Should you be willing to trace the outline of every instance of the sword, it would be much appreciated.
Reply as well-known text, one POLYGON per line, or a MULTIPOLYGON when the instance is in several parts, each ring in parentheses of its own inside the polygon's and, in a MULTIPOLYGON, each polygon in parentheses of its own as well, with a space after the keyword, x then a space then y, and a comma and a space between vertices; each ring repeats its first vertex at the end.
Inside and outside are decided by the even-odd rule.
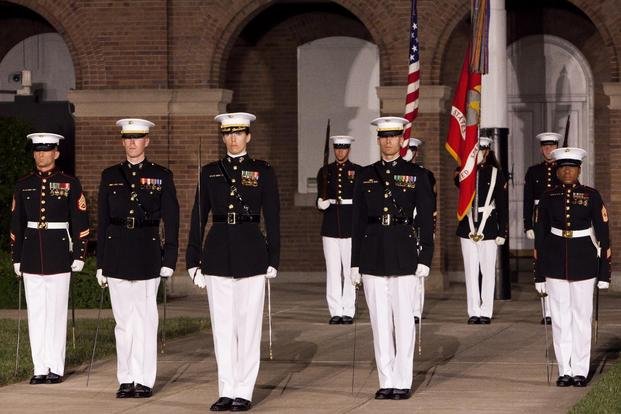
POLYGON ((164 303, 163 310, 163 318, 161 336, 161 353, 163 354, 165 350, 166 342, 166 335, 165 333, 166 329, 167 309, 167 285, 166 281, 166 277, 162 278, 163 288, 163 299, 164 303))
POLYGON ((357 335, 357 329, 358 307, 358 292, 360 283, 355 284, 355 301, 354 308, 355 306, 354 315, 354 338, 353 345, 352 368, 352 395, 354 394, 355 372, 356 349, 357 335))
POLYGON ((89 383, 90 376, 93 364, 96 348, 99 330, 100 327, 101 313, 103 305, 105 289, 105 284, 101 289, 100 303, 98 313, 96 327, 96 331, 93 346, 92 354, 87 376, 86 386, 88 387, 89 383))
POLYGON ((15 368, 15 377, 18 373, 19 361, 20 336, 21 328, 21 312, 22 302, 21 300, 22 294, 23 274, 17 277, 18 281, 18 310, 17 333, 16 355, 15 368))
POLYGON ((76 345, 75 336, 75 306, 73 290, 73 282, 72 284, 74 274, 71 271, 70 282, 70 292, 71 308, 72 314, 71 312, 72 320, 72 344, 74 351, 75 349, 75 343, 76 345))
POLYGON ((267 287, 268 310, 268 319, 269 341, 269 359, 273 361, 272 342, 272 323, 271 300, 271 288, 270 279, 266 277, 267 287))
POLYGON ((551 374, 549 358, 549 353, 548 326, 546 318, 545 303, 545 297, 548 297, 547 292, 539 295, 540 297, 542 313, 542 316, 544 320, 545 340, 545 346, 546 346, 545 350, 546 372, 547 382, 549 386, 551 382, 551 374))
POLYGON ((418 355, 422 357, 422 314, 423 310, 424 290, 424 277, 420 277, 420 296, 419 300, 421 312, 419 319, 418 330, 419 332, 418 337, 418 355))
POLYGON ((595 344, 597 344, 598 340, 598 325, 599 303, 599 297, 600 289, 599 289, 596 284, 595 289, 595 302, 594 323, 594 336, 595 344))
POLYGON ((318 192, 324 200, 328 199, 328 172, 329 150, 330 125, 330 119, 328 119, 326 129, 325 139, 324 146, 323 163, 322 178, 321 188, 318 188, 318 192))

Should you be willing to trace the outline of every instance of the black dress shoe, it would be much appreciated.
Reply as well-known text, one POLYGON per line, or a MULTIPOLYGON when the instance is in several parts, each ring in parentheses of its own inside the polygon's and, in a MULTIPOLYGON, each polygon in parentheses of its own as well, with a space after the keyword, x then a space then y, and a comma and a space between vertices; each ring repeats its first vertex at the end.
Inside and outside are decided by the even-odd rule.
POLYGON ((481 324, 481 321, 479 317, 473 316, 469 318, 467 322, 469 325, 472 324, 481 324))
POLYGON ((550 325, 551 325, 551 317, 547 316, 547 317, 541 319, 541 320, 540 324, 545 325, 543 324, 550 325))
POLYGON ((491 318, 487 317, 480 317, 480 324, 490 324, 491 322, 491 318))
POLYGON ((30 380, 30 384, 34 385, 47 383, 46 382, 46 375, 34 375, 30 380))
POLYGON ((380 388, 375 394, 375 399, 382 400, 388 399, 392 399, 392 396, 394 389, 390 388, 380 388))
POLYGON ((343 316, 342 319, 341 323, 344 324, 353 324, 353 318, 349 316, 343 316))
POLYGON ((136 384, 134 392, 134 398, 148 398, 152 396, 152 388, 145 386, 141 384, 136 384))
POLYGON ((573 379, 571 376, 567 375, 562 375, 564 376, 559 376, 556 382, 556 385, 559 387, 567 387, 573 385, 573 379))
POLYGON ((414 318, 415 324, 419 324, 420 322, 420 318, 418 316, 414 316, 414 318))
POLYGON ((329 320, 329 324, 342 324, 343 320, 342 321, 342 317, 338 316, 334 316, 329 320))
POLYGON ((410 389, 393 389, 393 392, 391 398, 393 400, 405 400, 410 398, 412 394, 410 389))
POLYGON ((46 377, 46 378, 45 382, 48 384, 55 384, 60 383, 63 381, 63 377, 57 374, 50 372, 46 377))
POLYGON ((251 409, 252 405, 251 401, 241 398, 235 398, 231 406, 230 411, 247 411, 251 409))
POLYGON ((134 396, 135 388, 133 383, 121 383, 119 387, 116 394, 116 398, 131 398, 134 396))
POLYGON ((211 405, 210 410, 211 411, 229 411, 233 402, 233 399, 226 397, 220 397, 216 402, 211 405))
POLYGON ((586 387, 587 383, 587 379, 583 376, 579 375, 573 377, 573 386, 578 387, 586 387))

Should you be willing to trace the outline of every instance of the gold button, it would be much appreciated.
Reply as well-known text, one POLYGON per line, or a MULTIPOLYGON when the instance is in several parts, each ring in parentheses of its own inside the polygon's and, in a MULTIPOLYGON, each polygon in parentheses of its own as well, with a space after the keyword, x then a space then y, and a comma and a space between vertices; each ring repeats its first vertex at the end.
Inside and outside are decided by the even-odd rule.
POLYGON ((44 216, 45 215, 41 216, 41 220, 45 220, 47 218, 44 216))
POLYGON ((566 206, 566 210, 570 210, 570 207, 568 206, 566 206))
POLYGON ((570 214, 566 214, 566 218, 570 218, 570 214))
POLYGON ((45 212, 45 208, 41 208, 41 212, 45 212))
POLYGON ((388 198, 388 194, 384 194, 384 198, 388 198))
POLYGON ((231 204, 229 204, 228 208, 231 209, 233 209, 235 207, 231 204))
POLYGON ((134 210, 130 210, 129 213, 130 214, 134 214, 134 210))
POLYGON ((136 174, 135 170, 133 173, 132 171, 132 175, 135 176, 136 174))
POLYGON ((131 188, 135 188, 135 184, 131 184, 131 188))
POLYGON ((41 195, 43 197, 45 197, 46 193, 42 192, 41 195))
POLYGON ((547 187, 551 187, 551 184, 547 184, 547 187))
POLYGON ((387 182, 386 180, 385 185, 387 185, 388 187, 389 183, 388 180, 387 182))
POLYGON ((232 169, 237 170, 237 166, 236 165, 232 167, 234 168, 232 169))
POLYGON ((45 190, 46 188, 46 186, 41 186, 41 189, 45 190))
POLYGON ((234 192, 230 192, 230 196, 234 196, 234 192))
POLYGON ((45 183, 48 181, 45 179, 43 179, 42 182, 45 183))
POLYGON ((236 179, 234 179, 230 180, 234 183, 236 182, 236 179))
POLYGON ((390 170, 386 170, 386 174, 390 174, 390 170))
POLYGON ((41 200, 41 204, 45 204, 47 202, 45 200, 41 200))
POLYGON ((384 207, 383 210, 385 212, 389 211, 388 210, 388 207, 384 207))

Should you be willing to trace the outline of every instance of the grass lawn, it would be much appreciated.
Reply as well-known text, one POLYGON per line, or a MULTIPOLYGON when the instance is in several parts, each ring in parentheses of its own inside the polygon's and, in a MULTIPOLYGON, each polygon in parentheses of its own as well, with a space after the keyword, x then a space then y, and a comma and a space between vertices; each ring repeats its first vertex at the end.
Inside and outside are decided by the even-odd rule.
MULTIPOLYGON (((17 321, 10 319, 0 319, 0 386, 29 379, 33 373, 33 367, 31 358, 27 322, 24 318, 21 324, 19 371, 15 375, 15 368, 17 329, 17 321)), ((93 319, 76 319, 76 344, 74 349, 72 345, 72 336, 70 323, 67 330, 66 369, 90 362, 97 321, 93 319)), ((169 318, 166 322, 166 340, 200 331, 208 326, 208 320, 195 318, 169 318)), ((115 324, 113 319, 101 319, 95 359, 99 359, 115 354, 114 328, 115 324)), ((158 334, 158 348, 160 345, 160 338, 158 334)))
POLYGON ((616 414, 621 413, 621 362, 618 362, 595 382, 591 387, 590 391, 576 404, 570 412, 572 414, 592 413, 605 414, 616 414))

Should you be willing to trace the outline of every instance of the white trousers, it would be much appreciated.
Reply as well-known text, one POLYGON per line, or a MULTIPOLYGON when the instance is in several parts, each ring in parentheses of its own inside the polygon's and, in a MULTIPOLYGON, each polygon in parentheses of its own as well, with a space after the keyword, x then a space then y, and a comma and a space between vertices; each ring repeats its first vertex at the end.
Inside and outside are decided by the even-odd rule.
POLYGON ((324 255, 326 263, 326 270, 327 274, 326 283, 326 298, 331 316, 347 316, 354 317, 355 309, 355 288, 351 282, 350 278, 351 270, 351 238, 342 238, 322 237, 324 255))
POLYGON ((34 375, 48 375, 48 370, 63 377, 65 360, 67 321, 68 296, 70 281, 70 273, 64 273, 49 275, 41 275, 24 273, 23 276, 27 306, 28 323, 31 352, 34 368, 34 375))
POLYGON ((253 392, 260 364, 260 352, 265 284, 265 274, 256 276, 236 279, 229 277, 207 276, 207 289, 215 353, 218 369, 219 397, 252 399, 253 392))
POLYGON ((369 275, 363 275, 363 285, 372 327, 375 358, 379 377, 380 388, 390 388, 407 389, 411 388, 413 376, 413 359, 415 344, 415 324, 413 316, 413 304, 412 299, 414 294, 416 279, 413 275, 384 277, 369 275))
POLYGON ((157 367, 157 349, 158 313, 156 298, 160 281, 159 277, 152 279, 134 281, 107 277, 113 313, 116 323, 115 331, 117 358, 117 378, 119 383, 136 383, 152 388, 155 382, 157 367))
POLYGON ((416 316, 420 319, 422 319, 422 314, 424 306, 425 292, 425 282, 423 277, 415 277, 415 282, 413 302, 414 312, 414 316, 416 316))
POLYGON ((493 313, 493 307, 495 280, 495 268, 497 252, 497 246, 494 240, 482 240, 475 242, 468 238, 460 238, 461 246, 464 264, 465 280, 467 295, 467 304, 469 317, 487 317, 491 318, 493 313), (482 275, 481 285, 479 283, 479 268, 482 275))
POLYGON ((547 278, 546 282, 547 292, 550 299, 552 323, 552 329, 554 348, 559 370, 559 375, 568 375, 573 376, 580 375, 587 377, 589 372, 591 343, 591 320, 593 309, 593 292, 595 284, 595 278, 582 281, 571 282, 566 280, 547 278))

